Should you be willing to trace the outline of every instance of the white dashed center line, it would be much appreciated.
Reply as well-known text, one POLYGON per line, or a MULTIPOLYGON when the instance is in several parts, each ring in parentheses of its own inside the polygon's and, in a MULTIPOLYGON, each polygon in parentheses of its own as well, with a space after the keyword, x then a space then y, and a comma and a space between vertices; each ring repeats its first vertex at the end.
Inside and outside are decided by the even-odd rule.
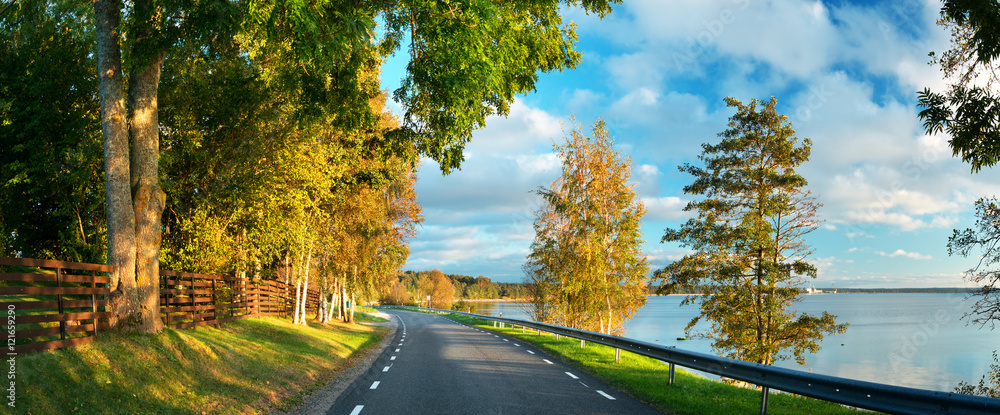
POLYGON ((362 410, 364 406, 365 405, 357 405, 354 409, 350 414, 351 415, 359 415, 362 410))
POLYGON ((391 356, 390 360, 395 360, 397 356, 391 356))
POLYGON ((615 400, 617 399, 604 392, 600 390, 597 390, 597 394, 598 393, 610 400, 615 400))
POLYGON ((389 366, 384 367, 383 372, 387 372, 390 369, 391 365, 389 366))
POLYGON ((370 388, 372 390, 376 389, 380 383, 380 381, 374 381, 370 388))
POLYGON ((394 350, 396 351, 394 352, 398 352, 397 353, 401 350, 398 348, 394 350))
POLYGON ((547 359, 543 359, 543 361, 551 365, 551 364, 555 364, 547 359))
POLYGON ((532 351, 531 350, 527 350, 527 352, 534 355, 535 353, 532 351))
MULTIPOLYGON (((578 377, 573 374, 569 372, 564 372, 573 379, 579 379, 578 377)), ((388 370, 388 368, 385 369, 388 370)))

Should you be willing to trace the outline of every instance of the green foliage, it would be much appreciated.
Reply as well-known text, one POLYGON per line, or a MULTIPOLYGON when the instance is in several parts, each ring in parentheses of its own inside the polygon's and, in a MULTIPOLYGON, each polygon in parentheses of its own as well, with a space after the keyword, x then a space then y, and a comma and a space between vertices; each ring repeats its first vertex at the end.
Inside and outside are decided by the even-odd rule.
POLYGON ((532 287, 535 320, 612 334, 624 333, 624 322, 632 317, 645 302, 646 275, 649 268, 641 248, 640 222, 645 210, 630 182, 631 160, 616 151, 602 121, 596 121, 590 137, 585 136, 579 127, 572 132, 565 145, 555 147, 563 161, 562 176, 549 188, 540 191, 545 203, 536 214, 534 226, 536 233, 525 269, 527 283, 532 287))
POLYGON ((677 288, 687 288, 707 295, 687 297, 684 304, 700 301, 701 313, 688 324, 689 336, 699 335, 713 339, 713 348, 732 358, 768 365, 790 357, 783 352, 790 350, 797 362, 804 363, 804 353, 817 351, 824 335, 845 332, 847 324, 836 324, 835 317, 825 312, 819 318, 802 312, 799 316, 785 310, 800 297, 803 278, 815 278, 816 268, 805 260, 812 250, 803 240, 804 236, 818 227, 816 211, 819 206, 805 187, 807 181, 794 170, 809 158, 811 142, 805 138, 800 145, 786 117, 775 112, 776 98, 767 102, 751 101, 747 106, 734 98, 726 98, 727 106, 737 109, 718 144, 703 144, 702 167, 686 164, 679 169, 692 174, 696 180, 684 188, 685 193, 704 197, 688 203, 684 210, 697 214, 678 229, 667 229, 662 242, 677 242, 696 251, 656 273, 665 283, 658 292, 668 293, 677 288), (711 322, 711 332, 691 333, 691 329, 701 318, 711 322))
POLYGON ((580 61, 580 53, 575 50, 576 35, 574 24, 561 21, 560 6, 579 6, 602 17, 611 11, 610 5, 621 0, 572 0, 512 1, 472 0, 449 2, 430 0, 402 0, 385 9, 386 36, 380 44, 381 52, 386 55, 398 49, 404 37, 409 37, 409 61, 405 78, 392 97, 406 109, 402 127, 397 135, 414 141, 421 153, 439 162, 443 172, 460 167, 464 145, 470 140, 472 131, 484 126, 488 115, 506 115, 515 96, 533 91, 539 73, 574 68, 580 61))
POLYGON ((0 19, 0 156, 0 254, 99 263, 104 262, 106 227, 102 207, 104 200, 102 149, 96 94, 97 86, 91 49, 93 41, 87 5, 63 2, 21 1, 0 19))
POLYGON ((982 377, 977 385, 964 382, 960 382, 958 386, 955 388, 955 392, 964 394, 984 396, 993 398, 1000 399, 1000 360, 996 351, 993 351, 993 358, 994 362, 990 367, 990 371, 982 377))
POLYGON ((949 142, 955 156, 961 156, 964 162, 970 163, 972 172, 977 172, 983 167, 993 166, 1000 158, 1000 132, 996 120, 1000 119, 1000 97, 994 91, 999 80, 995 61, 1000 53, 1000 6, 989 0, 948 0, 943 3, 938 24, 950 29, 952 36, 951 48, 940 55, 931 52, 931 64, 939 66, 949 83, 948 90, 943 93, 933 92, 928 88, 918 93, 921 119, 927 134, 946 132, 951 137, 949 142), (978 80, 985 79, 985 84, 978 80))
POLYGON ((947 244, 949 256, 956 255, 967 257, 972 254, 979 258, 976 266, 966 271, 966 279, 978 286, 971 293, 978 297, 971 311, 962 317, 970 318, 971 322, 983 326, 989 324, 992 329, 1000 319, 1000 270, 994 267, 1000 262, 1000 250, 995 249, 1000 241, 1000 202, 995 198, 981 198, 975 202, 977 220, 976 227, 963 230, 954 230, 947 244), (978 254, 972 251, 978 247, 978 254))

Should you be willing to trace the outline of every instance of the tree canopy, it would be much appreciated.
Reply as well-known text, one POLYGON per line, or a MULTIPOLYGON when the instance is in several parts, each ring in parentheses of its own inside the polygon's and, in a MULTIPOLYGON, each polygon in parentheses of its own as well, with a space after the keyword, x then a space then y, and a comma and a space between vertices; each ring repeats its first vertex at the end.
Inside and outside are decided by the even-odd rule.
POLYGON ((687 297, 682 304, 699 303, 701 312, 687 326, 690 335, 712 338, 713 348, 732 358, 767 365, 788 358, 787 351, 800 363, 804 363, 804 353, 817 351, 824 335, 845 332, 847 324, 837 324, 834 316, 825 312, 818 317, 803 313, 797 315, 787 309, 800 295, 804 278, 815 278, 817 268, 806 260, 812 251, 803 237, 818 227, 817 211, 819 204, 806 188, 807 182, 795 169, 810 157, 810 139, 799 140, 786 117, 776 111, 777 100, 773 97, 768 101, 751 100, 747 105, 733 98, 726 98, 726 105, 736 110, 718 144, 703 144, 703 153, 699 157, 705 167, 687 164, 679 168, 695 177, 693 183, 683 188, 685 193, 703 197, 687 204, 684 210, 696 214, 678 229, 667 229, 662 241, 679 243, 696 251, 655 273, 664 282, 659 293, 669 293, 678 288, 693 289, 706 295, 687 297), (702 318, 711 323, 711 331, 693 334, 692 329, 702 318))
POLYGON ((631 160, 616 150, 603 121, 598 120, 595 124, 589 137, 577 126, 566 139, 566 143, 555 147, 563 163, 561 176, 549 188, 538 191, 545 202, 536 214, 534 226, 536 234, 525 267, 526 281, 532 289, 534 318, 540 321, 607 333, 624 334, 624 322, 633 316, 645 302, 646 275, 649 267, 641 247, 642 240, 640 226, 645 209, 630 181, 631 160))

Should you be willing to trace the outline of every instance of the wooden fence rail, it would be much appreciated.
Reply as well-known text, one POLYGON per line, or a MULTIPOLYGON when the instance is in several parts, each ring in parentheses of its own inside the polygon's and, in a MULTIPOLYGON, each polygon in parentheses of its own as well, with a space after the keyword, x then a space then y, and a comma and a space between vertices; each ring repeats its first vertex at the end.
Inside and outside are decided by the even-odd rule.
MULTIPOLYGON (((294 307, 295 287, 278 281, 261 281, 255 282, 245 278, 161 270, 160 298, 161 312, 165 327, 180 329, 215 324, 252 317, 267 316, 284 316, 291 315, 294 307)), ((319 306, 319 294, 314 290, 308 290, 306 306, 307 311, 316 311, 319 306)))
POLYGON ((94 340, 100 330, 107 330, 109 313, 105 311, 106 297, 110 292, 108 286, 109 278, 104 274, 112 270, 111 266, 48 260, 0 257, 0 265, 15 267, 24 267, 32 272, 0 272, 0 309, 5 310, 6 317, 7 347, 13 346, 16 353, 54 349, 89 343, 94 340))
MULTIPOLYGON (((7 346, 13 346, 16 353, 55 349, 89 343, 95 339, 99 332, 108 329, 110 313, 106 309, 107 297, 110 293, 108 273, 112 271, 112 266, 39 259, 0 257, 0 266, 13 267, 9 272, 0 272, 0 310, 6 310, 7 346)), ((160 270, 160 296, 161 316, 166 327, 180 329, 220 323, 259 316, 287 316, 293 314, 295 286, 276 281, 252 281, 244 278, 160 270)), ((306 304, 307 312, 316 312, 320 303, 319 294, 314 290, 308 290, 306 304)))

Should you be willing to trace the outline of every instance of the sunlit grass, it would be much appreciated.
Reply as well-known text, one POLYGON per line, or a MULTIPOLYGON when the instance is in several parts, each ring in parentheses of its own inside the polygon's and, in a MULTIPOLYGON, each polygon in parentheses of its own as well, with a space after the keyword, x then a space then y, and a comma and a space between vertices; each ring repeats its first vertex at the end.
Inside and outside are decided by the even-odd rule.
MULTIPOLYGON (((622 351, 620 362, 615 362, 615 348, 589 343, 582 349, 578 339, 563 337, 557 340, 553 334, 544 333, 540 335, 530 329, 523 333, 521 327, 511 329, 509 325, 502 329, 494 327, 492 322, 458 315, 448 315, 452 319, 469 325, 502 333, 508 336, 530 343, 565 362, 581 369, 617 388, 669 414, 716 414, 759 413, 761 395, 759 391, 732 386, 692 374, 679 367, 675 369, 675 382, 673 386, 668 385, 668 366, 658 360, 622 351)), ((833 403, 786 394, 772 394, 769 399, 768 414, 855 414, 859 411, 833 403)))
POLYGON ((155 336, 109 332, 87 345, 57 351, 26 354, 17 357, 16 382, 16 413, 46 414, 71 413, 241 414, 246 413, 266 413, 270 408, 291 409, 301 403, 307 394, 323 385, 344 367, 353 353, 376 345, 388 328, 335 323, 328 325, 295 326, 286 318, 244 319, 217 327, 178 330, 167 329, 155 336))

